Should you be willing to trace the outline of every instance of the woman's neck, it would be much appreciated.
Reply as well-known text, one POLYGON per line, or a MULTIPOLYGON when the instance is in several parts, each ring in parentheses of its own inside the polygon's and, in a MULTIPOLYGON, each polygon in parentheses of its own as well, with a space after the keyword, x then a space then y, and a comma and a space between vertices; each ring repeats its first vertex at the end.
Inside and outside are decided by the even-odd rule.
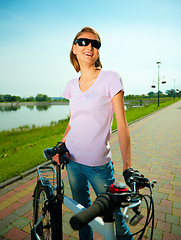
POLYGON ((81 75, 79 81, 86 82, 88 82, 89 81, 97 78, 101 70, 99 69, 95 69, 94 67, 90 67, 92 68, 81 69, 81 75))

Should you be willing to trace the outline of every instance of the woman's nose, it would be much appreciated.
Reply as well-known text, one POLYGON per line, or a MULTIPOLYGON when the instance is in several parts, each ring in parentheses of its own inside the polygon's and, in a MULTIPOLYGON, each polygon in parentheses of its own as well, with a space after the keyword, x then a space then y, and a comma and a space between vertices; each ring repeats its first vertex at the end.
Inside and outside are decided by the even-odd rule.
POLYGON ((87 47, 90 49, 92 49, 93 48, 91 42, 90 42, 87 47))

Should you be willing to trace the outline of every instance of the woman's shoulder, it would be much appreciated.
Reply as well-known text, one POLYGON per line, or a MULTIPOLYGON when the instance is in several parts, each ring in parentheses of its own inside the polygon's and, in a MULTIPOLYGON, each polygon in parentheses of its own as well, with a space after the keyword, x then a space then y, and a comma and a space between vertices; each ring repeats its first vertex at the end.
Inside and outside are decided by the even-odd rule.
POLYGON ((102 70, 102 78, 105 78, 103 79, 109 82, 116 81, 121 81, 122 83, 122 79, 119 73, 113 70, 102 70))
POLYGON ((72 78, 72 79, 68 81, 67 86, 75 86, 77 84, 78 78, 72 78))
POLYGON ((118 78, 116 77, 120 78, 120 77, 119 73, 113 70, 102 70, 103 75, 106 76, 111 77, 115 77, 118 78))

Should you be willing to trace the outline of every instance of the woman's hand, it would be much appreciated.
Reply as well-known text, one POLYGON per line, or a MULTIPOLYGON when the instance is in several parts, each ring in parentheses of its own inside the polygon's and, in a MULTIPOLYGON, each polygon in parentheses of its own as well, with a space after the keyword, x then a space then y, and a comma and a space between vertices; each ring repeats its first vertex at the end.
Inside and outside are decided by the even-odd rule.
POLYGON ((54 161, 58 163, 60 166, 59 155, 60 154, 57 154, 53 157, 52 157, 54 161))
POLYGON ((54 159, 53 160, 59 164, 60 164, 60 159, 61 155, 66 154, 68 157, 69 155, 69 151, 66 147, 65 143, 64 142, 60 142, 53 148, 52 149, 50 152, 50 156, 54 159))

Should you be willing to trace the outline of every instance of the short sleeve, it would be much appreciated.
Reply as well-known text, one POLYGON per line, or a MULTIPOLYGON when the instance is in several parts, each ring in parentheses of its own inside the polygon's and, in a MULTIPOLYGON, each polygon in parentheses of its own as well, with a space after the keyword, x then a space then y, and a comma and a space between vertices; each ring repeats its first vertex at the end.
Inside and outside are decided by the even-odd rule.
POLYGON ((119 74, 115 72, 112 72, 112 75, 110 79, 109 91, 109 95, 111 96, 112 99, 118 92, 123 91, 124 93, 123 83, 121 78, 119 74))
POLYGON ((68 83, 62 95, 63 98, 70 100, 71 96, 70 88, 70 84, 68 83))

